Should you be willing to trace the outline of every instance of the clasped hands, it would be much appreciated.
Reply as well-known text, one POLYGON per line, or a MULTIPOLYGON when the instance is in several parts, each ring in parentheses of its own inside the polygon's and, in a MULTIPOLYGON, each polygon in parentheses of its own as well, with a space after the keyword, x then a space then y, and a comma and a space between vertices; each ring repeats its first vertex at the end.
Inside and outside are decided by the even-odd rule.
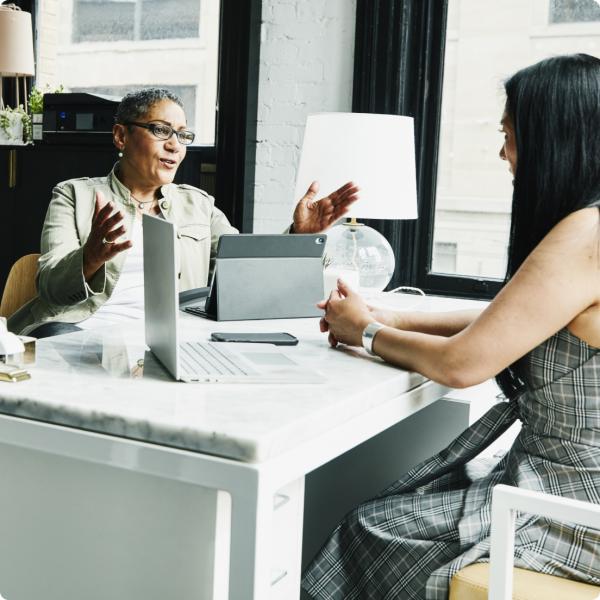
POLYGON ((338 278, 337 289, 332 290, 330 296, 316 305, 326 312, 320 320, 320 331, 329 333, 328 338, 329 344, 334 348, 340 343, 352 346, 362 346, 362 334, 368 323, 377 322, 396 328, 396 312, 369 306, 359 294, 351 288, 342 280, 338 278))

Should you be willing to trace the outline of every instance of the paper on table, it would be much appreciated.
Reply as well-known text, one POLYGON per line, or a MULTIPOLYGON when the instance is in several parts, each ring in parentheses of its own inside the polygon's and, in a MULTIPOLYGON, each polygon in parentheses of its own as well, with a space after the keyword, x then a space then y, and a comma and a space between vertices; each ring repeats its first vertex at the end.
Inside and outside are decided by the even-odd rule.
POLYGON ((313 180, 319 180, 322 195, 332 192, 348 181, 353 181, 361 187, 360 198, 351 208, 347 216, 378 219, 417 219, 415 155, 413 118, 404 116, 351 113, 320 113, 308 116, 297 177, 295 198, 302 197, 313 180))

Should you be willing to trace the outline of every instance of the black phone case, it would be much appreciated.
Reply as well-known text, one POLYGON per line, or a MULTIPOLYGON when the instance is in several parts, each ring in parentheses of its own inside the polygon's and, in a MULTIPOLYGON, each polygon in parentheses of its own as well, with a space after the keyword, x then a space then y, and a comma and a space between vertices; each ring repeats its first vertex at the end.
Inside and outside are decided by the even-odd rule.
POLYGON ((290 334, 282 332, 266 333, 240 333, 218 332, 212 332, 211 337, 212 341, 225 342, 254 343, 265 343, 277 345, 287 345, 289 346, 298 344, 298 339, 290 334))

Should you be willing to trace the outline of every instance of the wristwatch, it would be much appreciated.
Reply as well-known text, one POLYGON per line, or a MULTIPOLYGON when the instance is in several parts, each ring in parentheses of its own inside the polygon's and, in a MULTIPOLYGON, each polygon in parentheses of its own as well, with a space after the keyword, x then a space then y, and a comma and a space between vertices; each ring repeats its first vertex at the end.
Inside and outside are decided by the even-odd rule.
POLYGON ((375 336, 385 325, 378 322, 372 322, 367 325, 363 331, 362 336, 362 347, 366 350, 368 354, 375 356, 376 354, 373 352, 372 347, 375 336))

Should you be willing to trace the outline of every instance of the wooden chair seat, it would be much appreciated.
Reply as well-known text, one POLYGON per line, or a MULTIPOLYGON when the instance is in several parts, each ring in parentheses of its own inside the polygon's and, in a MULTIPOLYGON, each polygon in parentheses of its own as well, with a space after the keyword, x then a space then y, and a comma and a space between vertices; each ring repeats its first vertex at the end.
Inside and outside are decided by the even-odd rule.
POLYGON ((13 265, 9 273, 4 289, 0 306, 0 316, 9 317, 27 302, 36 296, 37 292, 35 283, 39 254, 29 254, 18 259, 13 265))
MULTIPOLYGON (((598 600, 600 596, 600 587, 546 574, 539 573, 519 568, 514 568, 513 600, 598 600)), ((466 567, 457 572, 451 580, 449 600, 488 600, 489 563, 477 563, 466 567)))

